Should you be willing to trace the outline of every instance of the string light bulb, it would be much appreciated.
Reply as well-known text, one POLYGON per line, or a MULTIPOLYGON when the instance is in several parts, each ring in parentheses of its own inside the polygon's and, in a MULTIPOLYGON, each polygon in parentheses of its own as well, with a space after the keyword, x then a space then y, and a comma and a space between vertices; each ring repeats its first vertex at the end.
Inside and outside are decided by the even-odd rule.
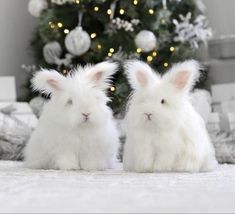
POLYGON ((110 48, 109 52, 110 50, 110 53, 114 53, 114 48, 110 48))
POLYGON ((77 4, 80 4, 80 0, 75 0, 76 5, 77 4))
POLYGON ((170 64, 166 62, 162 65, 165 67, 168 67, 169 65, 170 64))
POLYGON ((112 10, 110 9, 108 9, 107 12, 108 15, 111 15, 112 14, 112 10))
POLYGON ((114 92, 116 89, 113 85, 111 88, 110 86, 110 91, 114 92))
POLYGON ((119 13, 122 15, 125 13, 124 9, 120 9, 119 13))
POLYGON ((150 9, 148 10, 149 14, 153 15, 154 14, 154 10, 152 9, 150 9))
POLYGON ((55 28, 55 25, 53 23, 49 26, 53 29, 55 28))
POLYGON ((152 56, 155 56, 153 57, 157 56, 157 52, 155 51, 153 51, 152 54, 152 56))
POLYGON ((110 58, 112 55, 112 53, 109 52, 108 55, 110 58))
POLYGON ((147 59, 148 62, 152 62, 153 58, 152 56, 148 56, 147 59))
POLYGON ((97 36, 96 33, 93 33, 89 36, 93 39, 97 36))
POLYGON ((69 72, 65 69, 64 68, 62 72, 64 73, 62 74, 67 74, 69 72))
POLYGON ((67 34, 69 33, 69 30, 68 29, 64 29, 64 33, 67 34))
POLYGON ((173 47, 170 47, 170 51, 173 52, 175 51, 175 47, 171 46, 173 47))
POLYGON ((95 6, 94 9, 94 11, 98 12, 99 11, 99 7, 97 6, 95 6))
POLYGON ((136 51, 137 53, 141 53, 142 52, 141 48, 137 48, 136 51))
POLYGON ((60 29, 61 28, 63 27, 63 24, 60 22, 58 22, 57 25, 60 29))
POLYGON ((134 0, 133 3, 135 5, 139 4, 138 3, 138 0, 134 0))
POLYGON ((103 47, 99 44, 97 44, 97 49, 101 49, 103 47))

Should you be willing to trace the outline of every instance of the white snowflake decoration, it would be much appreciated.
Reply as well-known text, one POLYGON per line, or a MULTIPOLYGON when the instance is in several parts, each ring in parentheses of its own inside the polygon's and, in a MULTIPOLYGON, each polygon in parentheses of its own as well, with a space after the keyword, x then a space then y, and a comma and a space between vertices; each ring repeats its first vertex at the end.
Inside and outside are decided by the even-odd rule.
POLYGON ((202 42, 206 43, 208 39, 212 37, 212 31, 209 27, 208 29, 208 24, 204 15, 199 15, 192 24, 190 22, 192 14, 189 12, 186 16, 180 15, 180 18, 181 22, 177 21, 179 20, 174 19, 173 22, 175 26, 175 32, 176 36, 174 37, 174 41, 179 42, 186 43, 184 42, 189 42, 192 48, 197 48, 199 47, 199 43, 202 42))
POLYGON ((138 25, 140 22, 140 20, 138 19, 132 19, 130 22, 126 20, 120 19, 122 18, 116 17, 118 18, 112 19, 112 21, 110 25, 108 30, 106 31, 110 34, 111 34, 117 30, 123 29, 128 32, 128 31, 132 32, 134 31, 134 27, 138 25))

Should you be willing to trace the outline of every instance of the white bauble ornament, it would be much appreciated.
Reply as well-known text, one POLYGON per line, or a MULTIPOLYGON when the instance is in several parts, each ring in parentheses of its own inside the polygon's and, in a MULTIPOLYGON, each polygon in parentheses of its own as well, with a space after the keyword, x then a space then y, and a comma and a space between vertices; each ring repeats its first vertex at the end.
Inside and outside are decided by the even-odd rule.
POLYGON ((78 56, 82 55, 88 51, 91 45, 91 40, 89 34, 85 31, 83 31, 82 27, 78 26, 80 27, 78 27, 71 31, 70 32, 66 37, 65 40, 65 45, 68 51, 74 55, 78 56))
POLYGON ((30 0, 28 4, 28 10, 31 15, 38 18, 41 15, 42 11, 48 8, 48 5, 47 0, 30 0))
POLYGON ((155 49, 157 44, 157 40, 153 32, 147 30, 143 30, 141 31, 137 34, 135 38, 135 42, 136 46, 142 50, 142 52, 149 52, 155 49))
POLYGON ((62 53, 62 49, 59 43, 55 41, 53 42, 48 43, 44 46, 43 50, 43 54, 45 61, 49 64, 56 64, 56 60, 59 59, 62 53))

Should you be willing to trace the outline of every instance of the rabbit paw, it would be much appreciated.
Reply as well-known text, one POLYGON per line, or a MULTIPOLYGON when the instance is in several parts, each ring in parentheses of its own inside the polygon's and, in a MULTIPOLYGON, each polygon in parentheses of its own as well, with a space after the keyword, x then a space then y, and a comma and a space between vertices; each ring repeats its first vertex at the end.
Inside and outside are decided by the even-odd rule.
POLYGON ((73 156, 63 156, 65 157, 61 157, 57 159, 56 164, 56 168, 60 170, 76 170, 80 169, 78 162, 78 160, 73 156))

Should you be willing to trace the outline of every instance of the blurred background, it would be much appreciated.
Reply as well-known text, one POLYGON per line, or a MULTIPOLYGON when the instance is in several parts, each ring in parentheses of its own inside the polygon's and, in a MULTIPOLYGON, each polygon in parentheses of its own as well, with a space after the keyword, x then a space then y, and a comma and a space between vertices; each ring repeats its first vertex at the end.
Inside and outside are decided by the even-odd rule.
MULTIPOLYGON (((30 15, 27 9, 28 7, 28 0, 22 0, 18 1, 12 0, 0 0, 0 18, 1 22, 0 37, 0 63, 1 67, 0 71, 0 75, 14 75, 16 78, 17 89, 17 94, 19 97, 24 95, 24 91, 22 87, 26 80, 27 75, 22 71, 21 66, 23 64, 33 64, 35 60, 29 49, 29 44, 33 33, 38 24, 38 19, 30 15)), ((213 39, 219 39, 222 37, 228 37, 235 34, 234 14, 235 2, 234 0, 227 0, 223 1, 219 0, 202 0, 206 7, 206 11, 205 12, 209 22, 210 26, 213 30, 214 34, 213 39)), ((235 60, 233 65, 233 60, 221 68, 221 73, 227 72, 227 77, 216 72, 215 76, 224 77, 221 79, 214 76, 214 83, 222 83, 235 81, 235 72, 231 69, 235 67, 235 60), (229 71, 234 75, 230 79, 229 71)), ((207 57, 207 50, 205 50, 204 56, 207 57)), ((211 74, 213 77, 213 69, 211 74)))

